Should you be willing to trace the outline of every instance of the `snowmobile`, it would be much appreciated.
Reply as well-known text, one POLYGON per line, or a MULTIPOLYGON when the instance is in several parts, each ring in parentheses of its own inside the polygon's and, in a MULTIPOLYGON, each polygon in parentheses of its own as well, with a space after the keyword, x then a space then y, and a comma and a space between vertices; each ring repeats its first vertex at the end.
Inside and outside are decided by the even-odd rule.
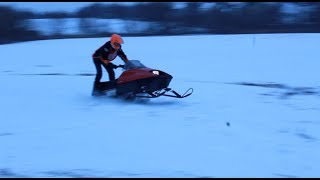
POLYGON ((100 86, 100 90, 103 92, 115 91, 115 95, 124 97, 128 99, 139 97, 142 98, 156 98, 162 96, 177 98, 184 98, 190 96, 193 92, 193 88, 189 88, 185 93, 181 95, 175 91, 168 87, 173 77, 169 74, 163 71, 147 67, 138 60, 130 60, 124 64, 126 65, 119 65, 115 68, 120 67, 124 69, 122 73, 116 80, 112 81, 101 82, 100 86))

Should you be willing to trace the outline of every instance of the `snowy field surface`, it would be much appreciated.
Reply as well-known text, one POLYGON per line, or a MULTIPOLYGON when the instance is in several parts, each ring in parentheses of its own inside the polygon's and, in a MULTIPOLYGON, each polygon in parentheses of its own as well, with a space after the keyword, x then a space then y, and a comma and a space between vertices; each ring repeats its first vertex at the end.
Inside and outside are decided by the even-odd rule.
MULTIPOLYGON (((147 66, 165 71, 173 76, 170 87, 181 93, 192 87, 195 93, 184 99, 178 99, 163 97, 146 101, 129 101, 108 97, 92 97, 91 93, 95 72, 91 57, 92 52, 110 38, 54 40, 36 41, 4 45, 0 45, 0 100, 0 177, 320 177, 320 113, 319 50, 320 34, 263 34, 259 35, 211 35, 156 37, 124 37, 125 44, 123 48, 129 59, 137 59, 147 66)), ((122 64, 121 58, 116 58, 114 64, 122 64)), ((116 69, 116 77, 122 73, 121 69, 116 69)), ((107 74, 104 70, 103 80, 107 80, 107 74)))

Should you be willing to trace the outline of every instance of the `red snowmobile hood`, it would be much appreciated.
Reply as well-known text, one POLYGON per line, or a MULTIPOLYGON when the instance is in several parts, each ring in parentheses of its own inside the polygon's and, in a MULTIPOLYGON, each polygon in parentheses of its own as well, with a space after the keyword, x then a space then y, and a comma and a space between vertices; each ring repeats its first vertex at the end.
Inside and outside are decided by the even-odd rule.
POLYGON ((121 74, 117 81, 118 85, 119 84, 125 83, 133 81, 140 79, 143 79, 158 76, 154 74, 150 71, 152 71, 156 69, 146 68, 139 68, 137 69, 133 69, 125 71, 121 74))

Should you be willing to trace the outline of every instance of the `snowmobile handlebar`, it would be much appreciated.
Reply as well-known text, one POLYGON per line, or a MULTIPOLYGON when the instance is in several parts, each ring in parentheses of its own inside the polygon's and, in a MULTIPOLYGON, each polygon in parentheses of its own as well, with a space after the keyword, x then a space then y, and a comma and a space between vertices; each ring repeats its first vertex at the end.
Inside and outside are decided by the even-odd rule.
POLYGON ((114 66, 115 68, 116 69, 120 67, 123 68, 126 66, 124 65, 123 65, 119 64, 121 65, 116 65, 114 66))

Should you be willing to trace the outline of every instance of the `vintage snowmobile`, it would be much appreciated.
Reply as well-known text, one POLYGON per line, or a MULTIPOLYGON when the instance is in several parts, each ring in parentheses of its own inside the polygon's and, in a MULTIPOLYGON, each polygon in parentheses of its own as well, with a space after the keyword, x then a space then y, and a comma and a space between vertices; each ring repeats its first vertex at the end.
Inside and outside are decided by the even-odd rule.
POLYGON ((144 65, 138 60, 131 60, 124 65, 118 65, 124 70, 121 75, 117 79, 113 81, 101 82, 100 89, 103 92, 115 91, 115 96, 121 96, 127 98, 133 98, 137 97, 146 98, 156 98, 161 96, 165 96, 177 98, 184 98, 190 96, 193 92, 193 88, 189 88, 183 95, 181 95, 175 91, 168 87, 173 77, 169 74, 160 70, 149 68, 144 65))

